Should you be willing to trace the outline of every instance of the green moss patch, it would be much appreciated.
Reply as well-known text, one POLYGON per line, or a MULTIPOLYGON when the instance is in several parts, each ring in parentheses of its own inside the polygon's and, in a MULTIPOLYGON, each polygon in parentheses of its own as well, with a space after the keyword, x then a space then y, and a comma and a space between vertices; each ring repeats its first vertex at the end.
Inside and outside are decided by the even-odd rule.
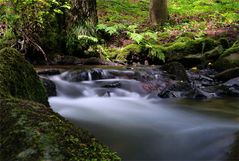
POLYGON ((121 160, 118 156, 100 143, 86 131, 75 127, 70 123, 47 107, 43 105, 29 101, 13 99, 8 99, 4 100, 0 100, 0 119, 1 123, 0 130, 0 143, 1 147, 0 152, 0 160, 52 160, 56 161, 99 160, 121 160))
POLYGON ((118 53, 116 59, 120 60, 121 61, 126 61, 127 56, 130 54, 137 54, 141 53, 142 49, 141 49, 140 45, 134 44, 130 44, 126 46, 119 50, 118 49, 118 53))
POLYGON ((22 55, 16 50, 12 48, 5 48, 1 50, 0 51, 0 98, 14 97, 17 98, 30 100, 34 101, 48 105, 48 100, 46 92, 44 88, 32 66, 28 62, 24 60, 22 55))

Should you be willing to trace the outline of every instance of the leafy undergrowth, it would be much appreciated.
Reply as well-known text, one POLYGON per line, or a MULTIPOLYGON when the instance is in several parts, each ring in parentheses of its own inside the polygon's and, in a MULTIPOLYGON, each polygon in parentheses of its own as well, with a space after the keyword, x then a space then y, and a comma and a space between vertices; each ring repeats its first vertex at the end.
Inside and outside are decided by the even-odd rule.
POLYGON ((104 44, 105 51, 110 51, 105 54, 108 58, 113 59, 117 58, 116 53, 123 49, 121 48, 133 43, 138 44, 143 50, 140 51, 148 52, 149 55, 163 60, 165 57, 160 49, 176 41, 181 37, 186 37, 194 40, 209 37, 217 39, 224 37, 228 40, 231 46, 238 38, 239 24, 239 4, 237 0, 170 0, 168 5, 170 17, 169 21, 163 26, 157 26, 157 27, 149 25, 149 0, 120 0, 97 0, 99 20, 99 24, 97 28, 102 34, 105 43, 104 44), (111 53, 113 50, 114 54, 111 53))

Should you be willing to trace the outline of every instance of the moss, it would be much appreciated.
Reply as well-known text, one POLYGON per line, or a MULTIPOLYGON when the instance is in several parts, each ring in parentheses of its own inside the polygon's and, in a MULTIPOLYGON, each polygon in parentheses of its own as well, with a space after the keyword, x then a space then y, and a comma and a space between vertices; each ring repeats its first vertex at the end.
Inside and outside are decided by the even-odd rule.
POLYGON ((239 41, 238 41, 234 43, 231 47, 224 51, 217 61, 216 60, 214 67, 215 65, 215 69, 217 69, 219 71, 225 70, 231 68, 235 67, 239 67, 239 41))
POLYGON ((204 54, 207 59, 213 59, 214 60, 220 57, 220 56, 223 52, 224 50, 222 45, 220 45, 218 46, 213 49, 209 51, 208 51, 204 54))
POLYGON ((1 50, 0 51, 0 98, 16 97, 17 98, 30 100, 34 101, 48 105, 48 100, 46 92, 39 78, 31 65, 23 59, 21 54, 16 50, 12 48, 5 48, 1 50))
POLYGON ((186 38, 181 38, 176 41, 166 48, 165 48, 167 52, 177 51, 186 53, 191 54, 202 53, 202 49, 204 52, 213 49, 216 45, 216 41, 213 41, 215 40, 209 38, 205 38, 194 40, 193 40, 189 38, 185 37, 186 38))
POLYGON ((230 55, 233 54, 238 53, 239 55, 239 41, 238 41, 234 43, 231 47, 224 51, 224 52, 221 56, 221 57, 225 57, 230 55))
POLYGON ((1 123, 0 130, 0 160, 30 160, 28 161, 37 160, 71 161, 84 160, 121 160, 116 154, 112 152, 105 146, 101 144, 86 131, 75 127, 73 125, 44 105, 25 100, 13 99, 2 99, 0 102, 0 119, 1 123))
POLYGON ((140 45, 134 44, 130 44, 122 48, 118 51, 118 54, 116 58, 117 59, 122 61, 126 61, 127 56, 130 54, 137 54, 141 53, 142 49, 141 49, 140 45))

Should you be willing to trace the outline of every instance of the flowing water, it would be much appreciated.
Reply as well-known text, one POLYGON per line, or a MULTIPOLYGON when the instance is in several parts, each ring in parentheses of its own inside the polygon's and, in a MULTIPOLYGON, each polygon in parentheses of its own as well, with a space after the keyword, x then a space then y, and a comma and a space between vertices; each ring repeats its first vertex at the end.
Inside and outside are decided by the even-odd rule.
POLYGON ((187 161, 198 160, 224 160, 235 138, 234 133, 239 130, 239 106, 238 108, 239 101, 236 99, 218 99, 199 102, 191 100, 164 100, 154 97, 148 95, 141 86, 141 82, 134 80, 118 78, 93 81, 69 82, 62 79, 61 75, 49 77, 56 83, 58 96, 48 98, 53 110, 59 113, 66 118, 80 127, 86 128, 102 142, 118 153, 124 160, 183 160, 187 161), (106 88, 105 84, 120 83, 120 88, 106 88))

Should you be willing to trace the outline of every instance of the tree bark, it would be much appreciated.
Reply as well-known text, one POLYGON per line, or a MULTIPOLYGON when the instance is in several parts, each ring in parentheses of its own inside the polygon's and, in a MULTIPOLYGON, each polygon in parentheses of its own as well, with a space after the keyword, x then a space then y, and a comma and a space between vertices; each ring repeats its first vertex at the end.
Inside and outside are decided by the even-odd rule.
POLYGON ((96 5, 96 0, 71 0, 72 8, 69 12, 69 19, 67 20, 68 26, 72 27, 72 24, 81 24, 88 23, 92 25, 96 25, 98 22, 97 12, 96 5))
POLYGON ((169 14, 168 16, 167 0, 151 0, 150 3, 149 11, 150 15, 150 21, 152 25, 162 25, 168 20, 169 14))

